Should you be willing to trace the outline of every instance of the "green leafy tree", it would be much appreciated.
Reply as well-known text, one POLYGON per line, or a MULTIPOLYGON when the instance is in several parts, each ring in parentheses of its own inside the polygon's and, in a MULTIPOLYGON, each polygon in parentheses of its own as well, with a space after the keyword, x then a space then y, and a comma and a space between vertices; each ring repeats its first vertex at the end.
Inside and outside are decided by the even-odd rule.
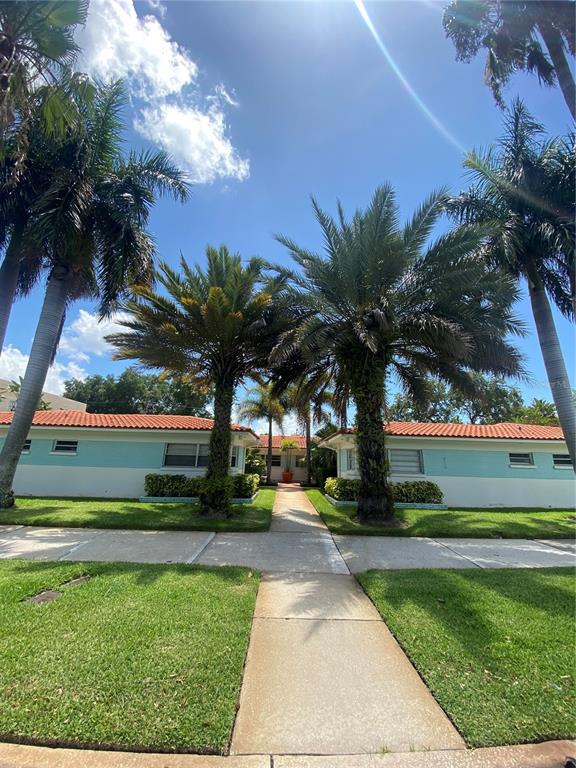
POLYGON ((495 148, 482 153, 471 152, 464 165, 471 171, 473 183, 470 189, 450 201, 449 208, 461 222, 491 226, 492 232, 480 253, 489 267, 504 270, 516 281, 526 281, 541 350, 553 398, 573 463, 576 467, 576 411, 571 388, 550 304, 549 296, 564 316, 574 321, 576 229, 574 138, 542 141, 543 127, 533 120, 521 102, 516 100, 506 119, 504 135, 495 148))
POLYGON ((99 312, 103 316, 115 308, 117 299, 134 283, 145 284, 151 280, 154 246, 145 229, 151 208, 158 194, 168 193, 184 201, 188 188, 183 178, 164 153, 145 153, 139 156, 131 155, 126 159, 121 154, 121 136, 124 125, 119 116, 125 100, 120 84, 99 87, 96 97, 85 105, 82 122, 60 139, 52 137, 57 149, 49 155, 54 161, 52 182, 47 192, 37 199, 31 238, 41 246, 48 273, 46 291, 17 406, 0 455, 0 505, 9 506, 13 504, 12 484, 14 475, 50 365, 55 356, 68 305, 80 296, 99 299, 99 312))
POLYGON ((284 335, 272 361, 291 356, 294 347, 313 365, 323 364, 326 370, 338 369, 340 379, 346 381, 355 405, 360 479, 358 515, 363 522, 393 518, 394 508, 388 480, 384 426, 385 379, 392 370, 409 393, 418 395, 427 374, 461 387, 474 389, 469 370, 492 371, 499 375, 512 375, 520 371, 519 355, 504 337, 519 330, 509 308, 518 295, 512 279, 490 270, 475 256, 481 234, 473 227, 459 227, 429 242, 446 200, 443 193, 433 193, 404 227, 399 224, 398 208, 392 188, 387 184, 376 191, 368 208, 347 221, 340 205, 336 221, 313 203, 325 244, 323 254, 306 251, 284 236, 278 239, 289 249, 300 271, 293 275, 295 328, 284 335))
MULTIPOLYGON (((15 395, 17 401, 22 387, 23 377, 20 376, 18 380, 11 380, 7 388, 0 389, 0 399, 2 399, 9 395, 15 395)), ((36 410, 47 411, 52 409, 49 402, 44 399, 42 395, 41 395, 36 407, 36 410)), ((14 410, 13 406, 10 410, 14 410)))
POLYGON ((416 400, 408 393, 396 393, 390 404, 386 404, 386 417, 388 421, 409 422, 413 421, 420 422, 432 422, 447 423, 460 421, 459 409, 454 401, 454 390, 443 382, 430 379, 423 382, 420 400, 416 400))
POLYGON ((128 330, 108 337, 117 348, 116 358, 139 360, 143 366, 164 370, 168 375, 186 375, 195 385, 214 387, 214 425, 211 433, 205 491, 202 497, 201 508, 204 514, 230 514, 230 498, 226 491, 230 450, 230 422, 234 393, 239 384, 265 370, 269 353, 283 327, 282 309, 279 301, 285 282, 281 277, 269 277, 262 259, 252 258, 244 265, 239 255, 233 255, 223 246, 218 249, 207 248, 207 267, 191 267, 182 259, 179 274, 165 264, 161 265, 157 278, 166 294, 144 287, 135 288, 135 297, 123 306, 129 317, 120 323, 128 330))
POLYGON ((541 83, 551 86, 558 82, 573 119, 576 119, 576 88, 573 74, 576 31, 576 3, 570 0, 463 0, 454 0, 445 8, 443 20, 445 31, 456 47, 458 60, 469 62, 482 48, 487 51, 485 79, 499 105, 503 105, 501 90, 515 71, 524 71, 536 74, 541 83))
POLYGON ((554 404, 545 400, 536 398, 528 405, 522 405, 510 420, 517 423, 534 424, 548 426, 559 426, 559 419, 554 404))
POLYGON ((163 379, 157 374, 142 374, 129 367, 119 377, 95 375, 89 376, 82 380, 72 379, 64 382, 64 396, 87 403, 87 413, 135 413, 189 415, 209 417, 208 403, 210 398, 210 393, 199 389, 180 379, 163 379))
POLYGON ((240 421, 245 420, 250 423, 261 420, 266 420, 268 431, 268 444, 266 462, 266 483, 271 484, 272 460, 272 445, 273 429, 274 423, 282 433, 283 429, 283 422, 286 412, 284 405, 273 393, 272 385, 268 383, 259 385, 248 390, 245 397, 238 406, 238 417, 240 421))

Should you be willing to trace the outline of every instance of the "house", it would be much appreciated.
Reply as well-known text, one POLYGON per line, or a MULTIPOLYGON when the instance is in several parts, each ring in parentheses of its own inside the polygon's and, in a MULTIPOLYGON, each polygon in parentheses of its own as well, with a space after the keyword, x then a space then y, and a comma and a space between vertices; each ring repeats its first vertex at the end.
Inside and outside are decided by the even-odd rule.
MULTIPOLYGON (((65 410, 86 411, 86 403, 70 399, 59 395, 43 392, 42 399, 52 410, 65 410)), ((13 411, 15 407, 18 395, 17 392, 12 391, 13 382, 4 379, 0 379, 0 412, 9 411, 13 411)))
MULTIPOLYGON (((490 425, 391 422, 385 426, 391 481, 398 482, 421 479, 436 482, 442 491, 446 505, 456 507, 515 507, 574 508, 576 499, 576 481, 562 430, 558 427, 505 423, 490 425)), ((338 477, 354 479, 359 477, 354 429, 339 430, 319 443, 337 452, 338 477)))
MULTIPOLYGON (((14 490, 16 494, 38 496, 138 498, 144 494, 144 478, 149 473, 170 473, 198 476, 205 474, 208 458, 208 447, 213 420, 193 416, 122 414, 93 414, 80 411, 37 411, 16 472, 14 490)), ((248 427, 231 425, 230 474, 243 473, 246 448, 258 446, 258 436, 248 427)), ((4 441, 13 413, 0 413, 0 444, 4 441)))
MULTIPOLYGON (((305 438, 300 435, 274 435, 272 438, 272 467, 271 480, 274 482, 281 481, 282 477, 282 472, 289 467, 293 470, 293 482, 305 482, 306 478, 306 445, 305 438), (287 451, 282 452, 281 448, 283 441, 292 441, 296 447, 287 451)), ((265 461, 268 453, 268 434, 261 434, 259 437, 260 444, 258 448, 265 461)))

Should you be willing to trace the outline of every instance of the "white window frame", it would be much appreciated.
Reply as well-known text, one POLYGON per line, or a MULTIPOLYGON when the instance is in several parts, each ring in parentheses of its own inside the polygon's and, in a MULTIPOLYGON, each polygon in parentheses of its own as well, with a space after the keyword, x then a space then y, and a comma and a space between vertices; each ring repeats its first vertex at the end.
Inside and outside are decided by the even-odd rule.
POLYGON ((554 469, 563 470, 572 470, 573 467, 571 459, 569 454, 553 454, 553 463, 554 469), (562 459, 558 464, 557 459, 562 459))
POLYGON ((21 452, 22 455, 26 455, 30 454, 32 440, 28 438, 25 442, 21 452))
MULTIPOLYGON (((273 453, 271 457, 271 467, 281 467, 282 465, 282 458, 281 454, 275 454, 273 453)), ((267 459, 267 455, 266 453, 266 457, 267 459)))
POLYGON ((56 455, 62 456, 63 455, 76 456, 78 452, 78 440, 54 440, 52 445, 52 449, 51 454, 56 455), (75 447, 73 450, 67 448, 63 450, 57 446, 60 446, 64 444, 73 445, 74 443, 75 447))
POLYGON ((357 465, 357 453, 356 449, 352 448, 346 448, 345 451, 345 471, 356 471, 357 465))
POLYGON ((387 455, 389 470, 390 474, 405 475, 411 475, 416 476, 424 474, 422 449, 393 448, 388 450, 387 455), (393 454, 399 455, 399 453, 408 454, 406 453, 414 454, 418 462, 418 467, 415 471, 409 470, 408 471, 394 468, 393 463, 393 454))
POLYGON ((531 469, 535 468, 534 460, 534 456, 532 452, 508 452, 509 463, 509 467, 514 468, 527 469, 531 469), (511 458, 514 456, 527 456, 530 460, 527 462, 516 462, 511 458))
POLYGON ((231 447, 230 460, 230 468, 238 468, 239 452, 239 445, 235 445, 231 447))

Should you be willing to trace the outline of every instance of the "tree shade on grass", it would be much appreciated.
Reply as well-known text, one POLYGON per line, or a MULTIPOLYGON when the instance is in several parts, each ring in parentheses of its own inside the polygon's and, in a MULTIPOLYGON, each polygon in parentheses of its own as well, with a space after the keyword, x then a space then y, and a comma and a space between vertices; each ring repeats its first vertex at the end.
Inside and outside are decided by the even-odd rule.
POLYGON ((0 738, 127 748, 224 753, 233 725, 259 579, 256 573, 240 568, 209 569, 192 567, 121 564, 51 564, 27 561, 0 562, 0 650, 3 661, 0 671, 0 738), (46 589, 60 590, 60 598, 39 606, 24 599, 46 589), (68 579, 89 574, 92 579, 78 586, 62 586, 68 579))
POLYGON ((547 510, 522 508, 484 509, 480 508, 439 510, 413 509, 396 509, 396 518, 408 525, 404 528, 379 527, 372 525, 363 525, 354 519, 358 510, 352 506, 334 507, 319 490, 308 490, 307 494, 332 533, 380 536, 478 538, 520 538, 527 539, 550 538, 572 538, 576 533, 576 514, 574 510, 566 509, 547 510))
POLYGON ((533 742, 574 737, 576 733, 576 701, 573 676, 574 573, 572 569, 522 569, 518 570, 481 570, 369 571, 359 576, 360 582, 437 699, 471 747, 533 742))
POLYGON ((208 518, 199 514, 198 505, 189 504, 140 502, 136 500, 80 499, 18 498, 17 505, 1 512, 0 517, 2 524, 16 524, 38 526, 100 528, 108 529, 163 530, 194 530, 255 532, 269 530, 275 491, 271 489, 262 489, 253 503, 234 506, 230 518, 208 518))

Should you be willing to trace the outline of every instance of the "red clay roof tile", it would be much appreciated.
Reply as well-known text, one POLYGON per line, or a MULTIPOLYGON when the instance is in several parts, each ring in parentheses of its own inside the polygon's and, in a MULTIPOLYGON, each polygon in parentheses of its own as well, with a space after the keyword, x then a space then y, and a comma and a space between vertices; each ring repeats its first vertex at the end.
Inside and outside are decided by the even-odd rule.
MULTIPOLYGON (((485 425, 446 423, 394 422, 390 422, 385 427, 386 433, 395 436, 457 438, 501 439, 524 440, 563 440, 564 436, 560 427, 510 423, 501 423, 490 425, 485 425)), ((346 429, 333 434, 352 434, 356 430, 346 429)), ((334 436, 330 435, 327 440, 334 436)))
MULTIPOLYGON (((70 410, 36 411, 32 426, 60 427, 100 428, 111 429, 173 430, 202 431, 211 430, 213 426, 213 420, 194 416, 172 415, 124 414, 96 414, 70 410)), ((0 412, 0 426, 10 424, 12 419, 12 412, 0 412)), ((258 437, 250 428, 232 423, 231 430, 239 432, 248 432, 258 437)))
MULTIPOLYGON (((281 448, 282 440, 294 440, 299 448, 303 449, 306 446, 305 437, 300 435, 273 435, 272 440, 272 448, 281 448)), ((267 449, 268 447, 268 434, 259 434, 260 448, 267 449)))

